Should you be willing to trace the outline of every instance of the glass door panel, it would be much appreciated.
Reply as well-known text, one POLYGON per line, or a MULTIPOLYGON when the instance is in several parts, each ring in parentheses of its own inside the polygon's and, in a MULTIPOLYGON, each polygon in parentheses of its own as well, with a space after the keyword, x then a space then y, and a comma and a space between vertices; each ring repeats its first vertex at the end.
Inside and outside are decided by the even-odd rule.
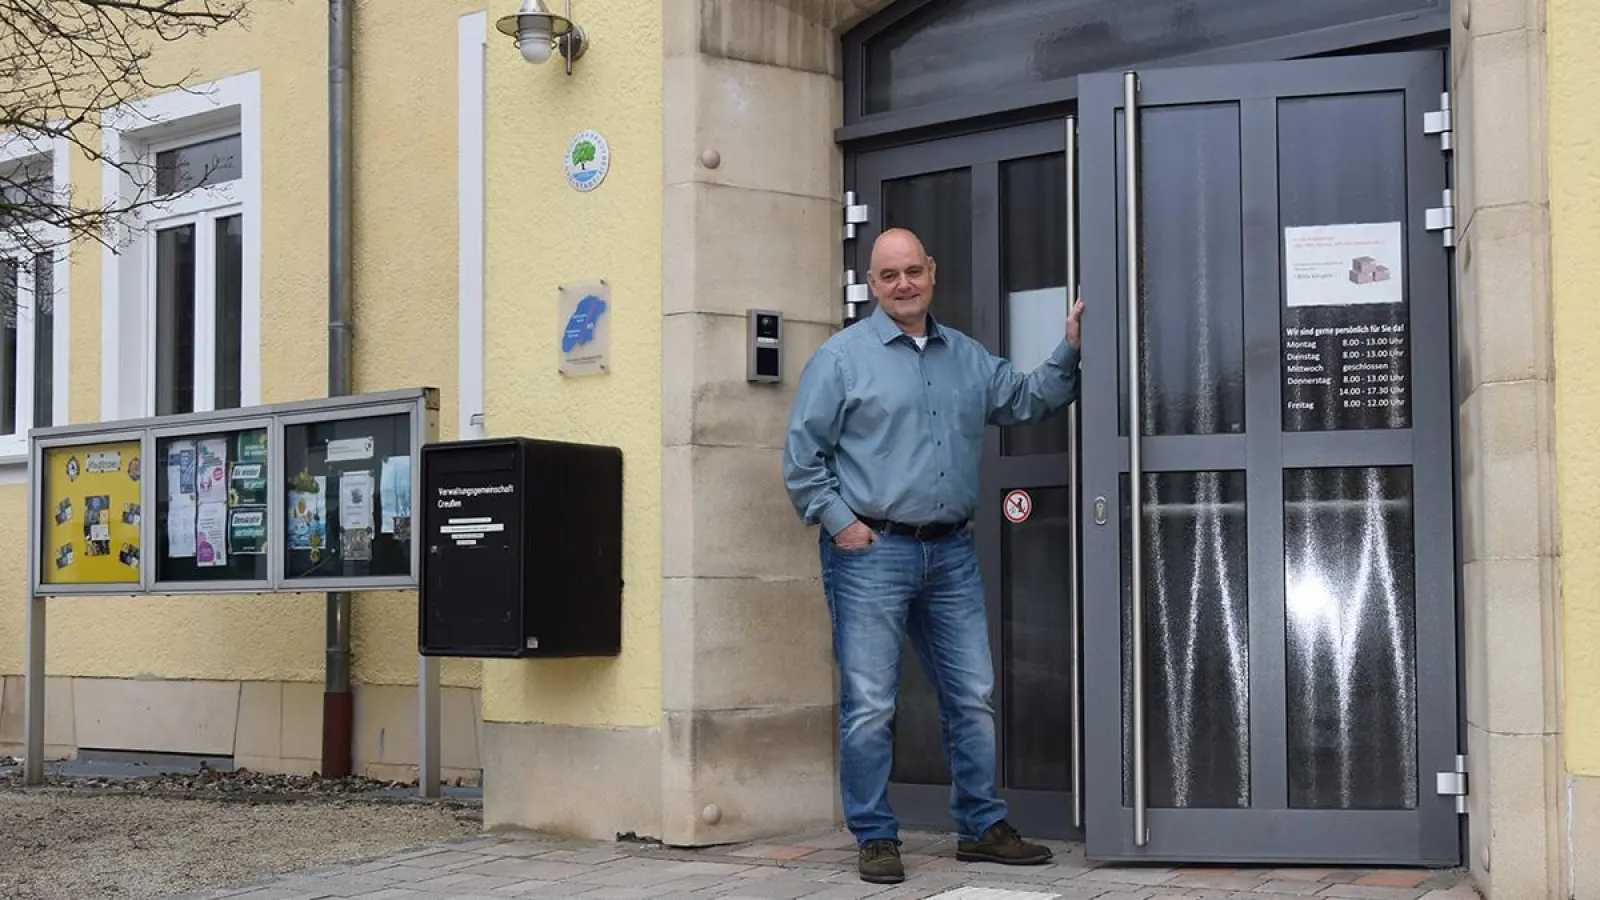
POLYGON ((1000 573, 1004 630, 1003 658, 1005 705, 1000 717, 1004 751, 1003 784, 1025 790, 1068 792, 1074 789, 1073 713, 1072 686, 1067 667, 1076 657, 1076 629, 1071 606, 1063 602, 1076 575, 1067 552, 1074 515, 1068 487, 1053 487, 1030 490, 1031 512, 1027 520, 1003 528, 1000 573))
MULTIPOLYGON (((1192 807, 1244 808, 1250 806, 1249 562, 1244 471, 1148 472, 1143 479, 1144 691, 1148 802, 1151 807, 1187 808, 1192 807)), ((1124 761, 1133 760, 1133 694, 1131 590, 1131 502, 1125 476, 1121 481, 1123 624, 1122 690, 1124 761)), ((1133 805, 1133 769, 1123 766, 1123 803, 1133 805)))
POLYGON ((1415 809, 1419 801, 1416 688, 1413 493, 1409 467, 1287 469, 1284 473, 1286 584, 1289 807, 1307 809, 1415 809))
MULTIPOLYGON (((1020 371, 1029 371, 1045 361, 1063 337, 1072 294, 1068 279, 1068 216, 1065 208, 1067 167, 1061 153, 1000 163, 1001 204, 1002 303, 1003 345, 999 352, 1020 371)), ((1068 452, 1071 430, 1069 416, 1061 415, 1039 424, 1010 426, 1002 429, 1002 451, 1007 457, 1068 452)))
MULTIPOLYGON (((1142 258, 1140 337, 1141 433, 1146 436, 1236 434, 1245 428, 1244 335, 1240 115, 1237 103, 1210 103, 1143 110, 1139 121, 1143 204, 1147 214, 1140 219, 1138 251, 1142 258)), ((1118 257, 1126 266, 1125 153, 1121 114, 1117 115, 1118 257)), ((1127 435, 1127 372, 1122 366, 1118 387, 1124 398, 1117 433, 1127 435)))

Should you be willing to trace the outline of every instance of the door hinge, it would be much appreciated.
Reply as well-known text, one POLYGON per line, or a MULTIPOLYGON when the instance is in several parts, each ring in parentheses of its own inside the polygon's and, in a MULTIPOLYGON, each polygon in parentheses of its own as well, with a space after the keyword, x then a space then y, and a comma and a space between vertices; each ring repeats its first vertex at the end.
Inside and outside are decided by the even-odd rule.
POLYGON ((1440 796, 1454 797, 1456 810, 1459 815, 1465 815, 1467 811, 1468 783, 1467 756, 1458 754, 1455 758, 1453 771, 1444 771, 1436 773, 1436 793, 1440 796))
POLYGON ((1453 119, 1450 101, 1450 94, 1446 92, 1441 94, 1441 109, 1424 114, 1424 132, 1429 135, 1440 135, 1441 149, 1445 153, 1452 151, 1453 125, 1453 119))
POLYGON ((845 317, 847 322, 857 318, 860 306, 871 300, 867 284, 862 283, 856 283, 855 269, 846 269, 844 277, 844 291, 845 317))
POLYGON ((1442 241, 1444 246, 1448 248, 1455 246, 1453 194, 1450 189, 1445 189, 1442 193, 1442 206, 1426 210, 1426 229, 1430 231, 1443 231, 1442 241))
POLYGON ((853 191, 845 191, 843 207, 844 213, 844 240, 855 240, 857 225, 868 223, 870 211, 868 205, 857 203, 857 194, 853 191))

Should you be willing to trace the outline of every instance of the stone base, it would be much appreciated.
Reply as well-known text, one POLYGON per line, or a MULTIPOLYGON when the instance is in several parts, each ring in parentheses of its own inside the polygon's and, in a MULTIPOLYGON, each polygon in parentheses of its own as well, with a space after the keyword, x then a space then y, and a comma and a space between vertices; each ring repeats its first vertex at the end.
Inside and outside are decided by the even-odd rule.
POLYGON ((624 834, 646 839, 661 837, 661 731, 656 728, 612 728, 488 722, 484 724, 483 762, 486 773, 483 800, 483 819, 486 829, 524 829, 571 839, 614 840, 624 834))
POLYGON ((831 705, 750 710, 710 710, 667 714, 664 754, 665 843, 675 846, 705 846, 738 842, 838 826, 843 819, 839 808, 835 759, 835 711, 831 705))
POLYGON ((1568 896, 1579 898, 1600 896, 1600 777, 1569 775, 1567 780, 1568 818, 1568 838, 1572 844, 1568 848, 1572 882, 1568 887, 1568 896))
MULTIPOLYGON (((45 740, 48 759, 74 759, 82 749, 232 757, 235 765, 259 772, 309 774, 321 768, 322 684, 293 682, 194 681, 52 677, 46 679, 45 740)), ((399 685, 355 685, 353 772, 375 778, 404 780, 415 779, 419 748, 416 687, 399 685)), ((448 783, 476 784, 480 780, 480 691, 471 688, 442 687, 441 778, 448 783)), ((25 681, 22 676, 0 678, 0 753, 19 755, 24 751, 25 681)))

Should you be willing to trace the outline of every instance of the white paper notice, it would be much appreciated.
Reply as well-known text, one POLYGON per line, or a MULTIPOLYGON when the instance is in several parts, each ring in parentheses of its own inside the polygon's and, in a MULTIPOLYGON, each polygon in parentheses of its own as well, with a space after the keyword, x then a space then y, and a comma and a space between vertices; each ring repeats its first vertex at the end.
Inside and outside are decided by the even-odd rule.
POLYGON ((1018 372, 1027 373, 1044 363, 1064 339, 1069 309, 1067 288, 1059 287, 1011 293, 1007 297, 1007 340, 1008 358, 1018 372))
POLYGON ((372 458, 374 451, 374 439, 370 436, 331 440, 327 443, 326 462, 337 462, 358 461, 372 458))
POLYGON ((198 442, 196 474, 196 487, 199 503, 203 505, 213 503, 226 503, 228 496, 227 471, 227 439, 206 439, 198 442))
POLYGON ((1402 224, 1397 222, 1285 228, 1286 301, 1289 307, 1346 306, 1377 304, 1396 304, 1404 302, 1403 279, 1404 244, 1402 224))
POLYGON ((373 520, 373 477, 370 471, 343 472, 339 478, 339 517, 341 530, 367 530, 372 528, 373 520))
POLYGON ((195 542, 194 553, 197 567, 225 566, 227 561, 226 540, 227 518, 227 508, 225 503, 201 503, 198 508, 198 515, 194 526, 195 542))
POLYGON ((197 510, 194 494, 180 494, 173 495, 169 500, 167 524, 167 535, 168 539, 167 556, 173 559, 194 558, 196 551, 195 541, 197 510))

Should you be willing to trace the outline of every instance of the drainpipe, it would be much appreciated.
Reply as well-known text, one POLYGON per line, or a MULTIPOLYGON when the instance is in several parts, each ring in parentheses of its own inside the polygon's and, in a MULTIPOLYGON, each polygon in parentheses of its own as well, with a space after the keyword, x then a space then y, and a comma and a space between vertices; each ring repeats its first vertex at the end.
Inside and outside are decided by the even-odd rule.
MULTIPOLYGON (((352 354, 351 139, 352 84, 351 76, 353 0, 329 0, 329 280, 328 313, 328 396, 344 396, 352 391, 351 358, 352 354)), ((326 598, 326 648, 323 714, 322 770, 325 777, 347 777, 352 771, 353 701, 351 691, 351 597, 345 592, 329 592, 326 598)))

